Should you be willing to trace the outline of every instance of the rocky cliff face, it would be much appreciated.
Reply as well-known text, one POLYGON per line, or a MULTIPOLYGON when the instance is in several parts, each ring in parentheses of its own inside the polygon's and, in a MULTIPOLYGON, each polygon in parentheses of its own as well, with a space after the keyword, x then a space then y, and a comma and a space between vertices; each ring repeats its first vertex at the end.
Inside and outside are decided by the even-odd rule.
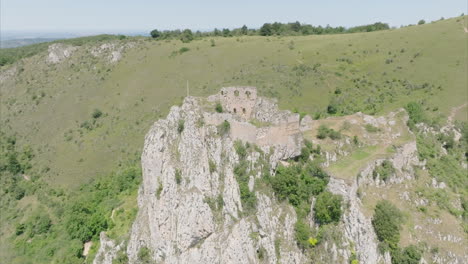
MULTIPOLYGON (((101 235, 101 247, 94 263, 112 263, 120 251, 125 252, 130 263, 139 263, 142 251, 149 252, 149 258, 156 263, 306 263, 311 260, 296 245, 295 234, 296 212, 290 205, 278 202, 271 192, 257 188, 255 179, 261 177, 261 171, 265 165, 273 171, 279 161, 299 156, 302 144, 298 115, 285 111, 279 111, 275 102, 262 98, 257 98, 253 109, 249 109, 249 114, 257 120, 271 124, 267 127, 257 127, 248 122, 244 116, 234 113, 217 113, 205 109, 206 102, 199 98, 187 97, 181 107, 174 106, 166 118, 155 123, 146 136, 142 157, 143 183, 139 191, 138 202, 139 211, 126 246, 110 241, 105 235, 101 235), (247 212, 241 201, 239 186, 233 171, 240 159, 233 144, 236 139, 243 139, 258 146, 257 150, 250 152, 246 158, 250 163, 249 170, 253 172, 248 185, 250 190, 255 192, 257 203, 255 212, 247 212), (221 132, 225 119, 233 126, 244 128, 250 136, 242 135, 242 129, 232 129, 225 136, 221 132)), ((360 214, 355 188, 333 179, 329 190, 344 196, 350 205, 340 227, 344 229, 343 243, 325 243, 324 255, 315 258, 336 263, 348 263, 353 245, 363 263, 387 262, 378 254, 376 241, 370 221, 360 214)), ((314 220, 311 214, 309 223, 313 226, 314 220)), ((216 97, 212 97, 210 101, 216 101, 216 97)))
MULTIPOLYGON (((280 256, 283 263, 303 263, 303 256, 295 244, 294 236, 295 212, 288 206, 280 206, 268 195, 257 193, 258 201, 258 209, 255 215, 244 217, 244 210, 241 203, 239 187, 232 170, 239 159, 233 146, 232 136, 220 136, 215 125, 204 124, 204 113, 197 98, 186 98, 182 107, 173 107, 165 120, 158 121, 147 134, 144 151, 142 156, 143 182, 139 196, 139 213, 133 227, 127 251, 130 263, 136 263, 139 251, 144 247, 150 249, 152 259, 159 262, 174 263, 259 263, 259 252, 265 253, 264 259, 274 264, 280 256), (280 238, 282 244, 277 255, 274 242, 280 238), (215 205, 210 207, 210 201, 218 200, 215 205), (183 122, 183 131, 180 127, 183 122)), ((300 145, 286 150, 280 147, 274 149, 269 162, 275 164, 281 159, 286 159, 299 154, 300 145)), ((261 154, 257 152, 246 159, 253 161, 261 154)), ((264 152, 270 152, 269 147, 264 147, 264 152)))

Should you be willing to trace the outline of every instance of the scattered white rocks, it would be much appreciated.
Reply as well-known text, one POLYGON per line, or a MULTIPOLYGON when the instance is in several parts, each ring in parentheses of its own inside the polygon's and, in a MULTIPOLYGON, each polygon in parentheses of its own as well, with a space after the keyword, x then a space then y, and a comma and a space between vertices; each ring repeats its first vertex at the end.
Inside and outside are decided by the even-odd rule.
POLYGON ((62 43, 57 43, 49 46, 48 49, 49 54, 48 55, 47 62, 54 64, 60 63, 62 61, 72 56, 73 52, 77 50, 79 48, 70 45, 60 44, 62 43))

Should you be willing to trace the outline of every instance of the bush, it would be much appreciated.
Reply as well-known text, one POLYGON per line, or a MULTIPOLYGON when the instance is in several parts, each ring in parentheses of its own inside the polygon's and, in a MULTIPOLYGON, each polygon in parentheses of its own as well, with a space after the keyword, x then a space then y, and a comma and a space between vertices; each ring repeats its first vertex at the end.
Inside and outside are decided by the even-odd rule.
POLYGON ((380 131, 380 129, 370 124, 366 124, 365 127, 366 131, 370 133, 375 133, 380 131))
POLYGON ((426 121, 425 115, 421 106, 421 105, 415 102, 409 102, 405 107, 406 111, 407 111, 409 116, 408 125, 411 129, 413 129, 415 124, 420 123, 426 121))
POLYGON ((378 175, 382 181, 387 181, 390 176, 395 173, 395 170, 392 164, 389 160, 384 160, 381 165, 375 168, 373 172, 373 178, 376 179, 378 175))
POLYGON ((219 135, 224 136, 229 133, 230 129, 230 124, 226 119, 224 122, 220 124, 217 128, 218 128, 218 131, 219 135))
POLYGON ((102 116, 103 113, 98 109, 95 109, 92 114, 92 118, 96 119, 102 116))
POLYGON ((187 43, 192 41, 194 39, 193 36, 192 31, 189 29, 185 29, 182 33, 180 39, 183 43, 187 43))
POLYGON ((397 208, 387 200, 382 200, 377 203, 374 211, 374 215, 372 219, 372 224, 379 240, 380 241, 388 245, 390 249, 394 249, 398 248, 400 236, 401 223, 403 219, 402 215, 399 209, 397 208))
POLYGON ((296 221, 295 228, 295 236, 297 243, 300 248, 304 249, 310 246, 309 240, 310 236, 310 229, 308 225, 301 220, 300 219, 296 221))
POLYGON ((328 181, 328 175, 320 168, 314 164, 310 163, 304 166, 302 164, 292 165, 288 167, 280 166, 278 168, 275 176, 270 179, 271 185, 279 200, 288 200, 290 204, 291 204, 297 208, 299 208, 302 203, 307 203, 312 195, 316 195, 323 191, 328 181))
POLYGON ((318 127, 317 138, 322 139, 324 139, 328 137, 333 140, 336 140, 341 138, 341 133, 324 125, 320 125, 319 129, 318 127))
POLYGON ((181 118, 178 122, 177 130, 180 135, 182 133, 184 129, 184 125, 185 121, 182 119, 181 118))
POLYGON ((209 163, 209 170, 211 174, 216 171, 216 163, 212 160, 210 158, 209 163))
POLYGON ((422 25, 426 23, 425 20, 422 19, 418 21, 418 25, 422 25))
POLYGON ((247 150, 242 141, 238 140, 237 139, 234 143, 234 147, 236 151, 236 152, 240 159, 245 159, 247 155, 247 150))
POLYGON ((177 184, 180 184, 182 180, 181 171, 178 169, 176 169, 175 174, 175 179, 177 184))
POLYGON ((190 49, 187 47, 183 47, 179 49, 179 54, 181 54, 189 51, 190 49))
POLYGON ((391 251, 392 263, 395 264, 419 264, 422 257, 422 254, 420 250, 414 245, 410 245, 402 250, 398 249, 391 251))
POLYGON ((327 191, 325 191, 317 196, 317 199, 314 208, 315 215, 315 219, 318 223, 322 224, 326 224, 335 222, 335 223, 339 221, 342 213, 341 209, 342 197, 338 195, 333 194, 327 191))
POLYGON ((150 34, 152 38, 156 38, 155 39, 160 37, 161 36, 161 32, 156 29, 155 29, 151 31, 150 34))
POLYGON ((222 105, 218 102, 215 107, 215 111, 219 113, 222 113, 223 111, 222 105))
POLYGON ((142 247, 138 252, 138 256, 139 263, 144 264, 148 264, 152 263, 151 254, 150 250, 146 247, 142 247))

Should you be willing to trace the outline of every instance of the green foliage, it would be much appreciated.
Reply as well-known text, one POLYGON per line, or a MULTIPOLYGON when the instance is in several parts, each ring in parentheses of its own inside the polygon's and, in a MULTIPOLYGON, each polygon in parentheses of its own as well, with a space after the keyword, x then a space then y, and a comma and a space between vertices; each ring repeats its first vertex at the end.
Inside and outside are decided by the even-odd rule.
POLYGON ((422 257, 422 253, 420 249, 416 246, 415 245, 411 245, 403 249, 399 249, 393 250, 391 251, 392 263, 393 264, 419 264, 422 257))
POLYGON ((310 237, 310 230, 309 226, 300 219, 299 218, 295 224, 295 236, 298 246, 303 249, 310 247, 309 239, 310 237))
POLYGON ((213 39, 210 40, 210 45, 211 47, 215 47, 216 45, 215 40, 213 39))
POLYGON ((189 29, 185 29, 182 33, 180 37, 180 39, 183 43, 187 43, 192 41, 194 39, 192 31, 189 29))
POLYGON ((158 187, 156 191, 156 195, 157 199, 159 199, 161 194, 163 190, 163 187, 162 182, 159 182, 158 185, 158 187))
POLYGON ((113 259, 112 264, 127 264, 128 262, 128 257, 125 251, 124 250, 120 250, 117 254, 115 258, 113 259))
POLYGON ((179 49, 179 54, 182 54, 189 51, 190 49, 187 47, 183 47, 179 49))
POLYGON ((380 241, 388 245, 392 250, 398 248, 398 245, 400 237, 400 231, 403 218, 402 214, 398 208, 397 208, 387 200, 382 200, 377 203, 375 208, 374 215, 372 219, 372 224, 379 240, 380 241))
POLYGON ((216 103, 215 110, 216 112, 221 113, 223 112, 223 109, 221 103, 217 102, 219 103, 216 103))
POLYGON ((423 109, 420 104, 419 104, 415 102, 409 102, 405 107, 405 108, 409 115, 408 126, 413 129, 416 124, 418 123, 425 122, 426 118, 423 109))
POLYGON ((293 206, 298 207, 304 202, 307 203, 312 195, 316 195, 323 191, 328 182, 329 176, 318 166, 312 163, 309 163, 305 165, 299 164, 286 167, 280 165, 277 169, 276 175, 270 179, 271 185, 275 193, 279 200, 288 200, 293 206))
POLYGON ((422 19, 418 21, 418 25, 422 25, 426 23, 425 20, 422 19))
POLYGON ((218 133, 220 136, 224 136, 227 135, 230 131, 230 123, 226 120, 224 121, 219 126, 218 124, 217 131, 218 129, 218 133))
POLYGON ((392 164, 389 160, 384 160, 381 165, 376 167, 373 172, 373 178, 375 179, 379 176, 381 180, 386 181, 387 181, 389 177, 395 173, 395 170, 392 164))
POLYGON ((150 250, 146 247, 141 247, 138 253, 137 257, 139 261, 139 263, 144 264, 151 264, 152 262, 151 254, 150 250))
POLYGON ((96 119, 102 116, 102 114, 103 114, 101 110, 97 109, 95 109, 92 114, 92 118, 96 119))
POLYGON ((175 171, 175 179, 177 184, 180 184, 182 180, 182 176, 180 175, 182 175, 181 170, 177 169, 175 171))
POLYGON ((237 139, 234 143, 234 147, 236 151, 237 154, 241 160, 244 160, 247 156, 247 150, 242 141, 238 140, 237 139))
POLYGON ((209 170, 211 174, 215 172, 216 170, 216 164, 213 160, 209 159, 209 170))
POLYGON ((370 133, 375 133, 380 131, 380 129, 370 124, 366 124, 365 127, 366 131, 370 133))
POLYGON ((322 224, 337 223, 340 219, 342 213, 341 209, 342 197, 338 195, 333 194, 327 191, 325 191, 318 195, 314 208, 315 218, 318 223, 322 224))
POLYGON ((341 138, 341 133, 324 125, 320 125, 317 132, 317 138, 322 139, 324 139, 328 137, 333 140, 336 140, 341 138))
POLYGON ((240 156, 240 161, 234 168, 234 173, 239 186, 240 196, 243 208, 246 213, 253 212, 256 208, 257 199, 254 192, 249 190, 248 184, 250 179, 250 175, 248 171, 249 163, 245 160, 245 156, 240 156))
POLYGON ((156 29, 152 30, 150 33, 151 37, 155 39, 160 37, 161 36, 161 32, 156 29))
POLYGON ((185 121, 183 119, 179 119, 178 122, 177 130, 180 135, 183 131, 185 126, 185 121))

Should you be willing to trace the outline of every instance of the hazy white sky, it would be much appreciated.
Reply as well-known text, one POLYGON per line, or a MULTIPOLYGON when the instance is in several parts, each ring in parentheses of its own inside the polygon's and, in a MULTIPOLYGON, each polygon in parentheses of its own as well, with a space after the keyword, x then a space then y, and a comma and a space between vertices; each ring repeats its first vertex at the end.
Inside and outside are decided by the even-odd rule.
POLYGON ((467 0, 328 0, 324 1, 308 0, 290 0, 286 1, 268 0, 171 0, 167 1, 151 0, 1 0, 0 29, 4 31, 14 30, 65 31, 97 31, 101 30, 118 31, 148 30, 156 28, 163 29, 189 28, 194 29, 230 28, 242 26, 244 23, 250 27, 258 27, 265 22, 279 21, 284 22, 298 21, 315 25, 350 26, 372 23, 379 21, 386 22, 393 26, 397 26, 417 23, 418 19, 434 20, 444 17, 453 17, 467 12, 467 0))

